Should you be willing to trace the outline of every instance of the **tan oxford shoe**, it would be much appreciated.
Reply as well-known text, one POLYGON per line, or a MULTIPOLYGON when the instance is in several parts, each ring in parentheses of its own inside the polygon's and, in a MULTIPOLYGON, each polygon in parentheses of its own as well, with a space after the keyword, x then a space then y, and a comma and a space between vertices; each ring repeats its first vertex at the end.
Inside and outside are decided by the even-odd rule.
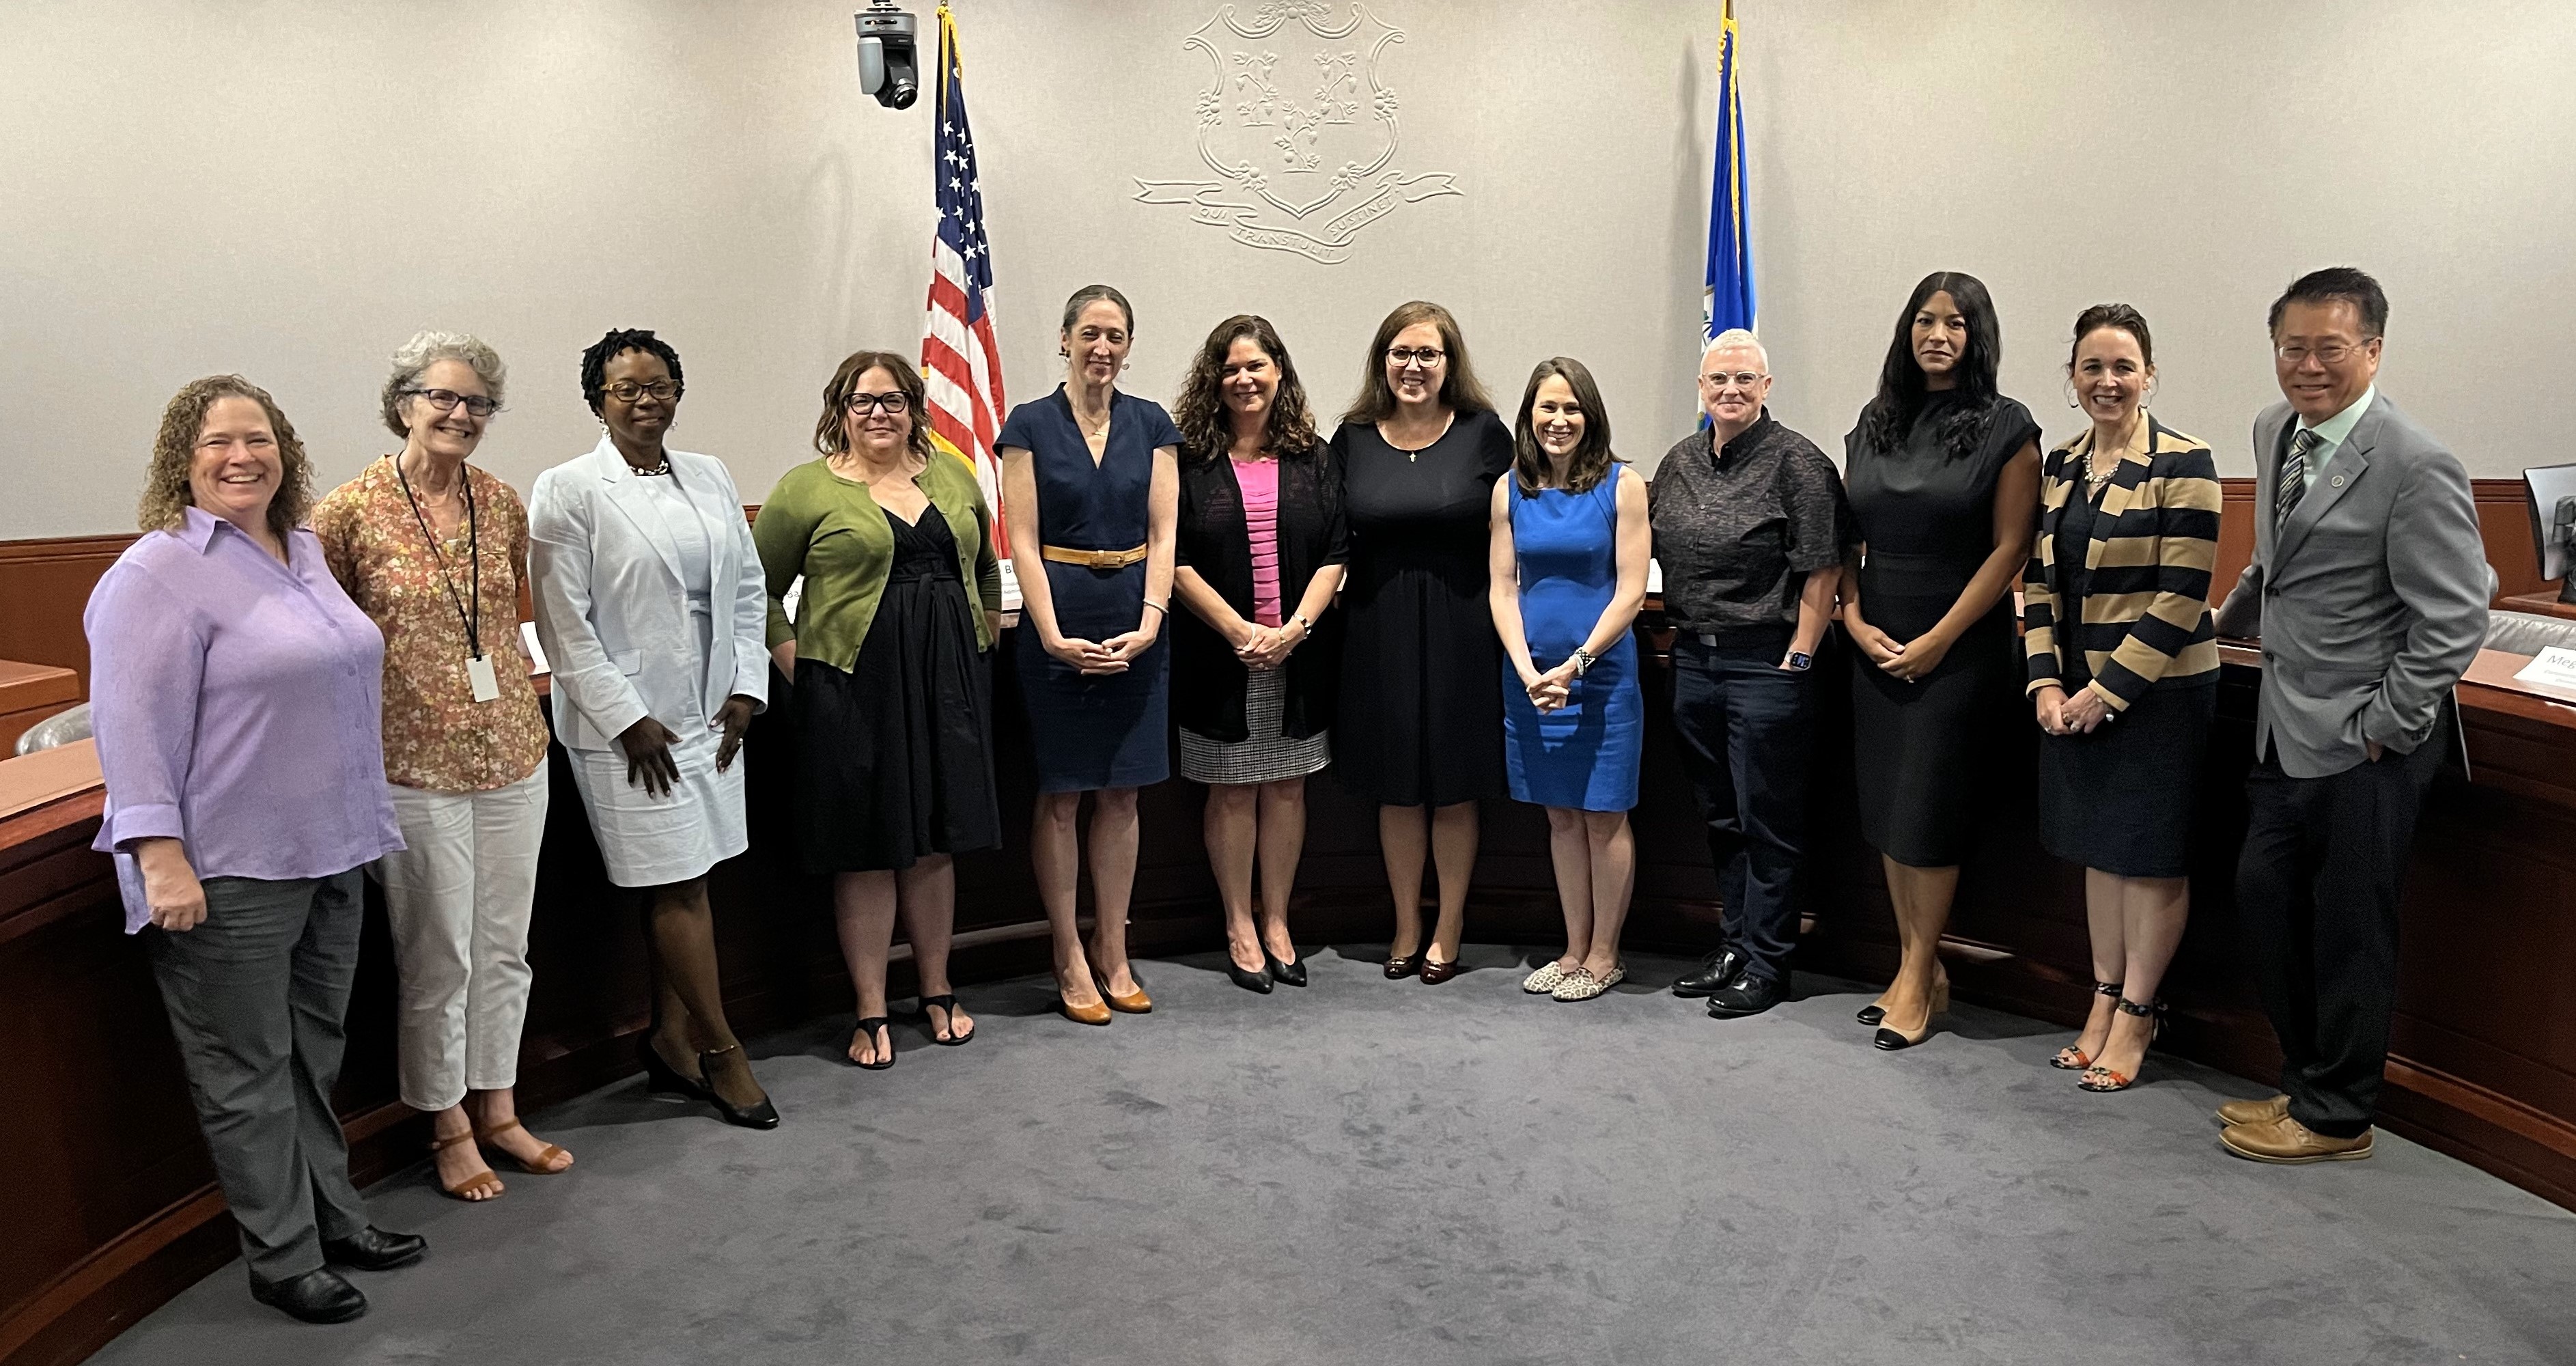
POLYGON ((2326 1161, 2361 1160, 2371 1156, 2372 1134, 2367 1130, 2353 1138, 2338 1138, 2316 1133, 2285 1114, 2277 1119, 2259 1123, 2235 1125, 2223 1131, 2220 1139, 2229 1152, 2249 1160, 2275 1164, 2302 1164, 2326 1161))
POLYGON ((2287 1117, 2289 1098, 2285 1095, 2275 1095, 2265 1100, 2232 1100, 2221 1105, 2216 1112, 2217 1119, 2225 1126, 2266 1123, 2287 1117))

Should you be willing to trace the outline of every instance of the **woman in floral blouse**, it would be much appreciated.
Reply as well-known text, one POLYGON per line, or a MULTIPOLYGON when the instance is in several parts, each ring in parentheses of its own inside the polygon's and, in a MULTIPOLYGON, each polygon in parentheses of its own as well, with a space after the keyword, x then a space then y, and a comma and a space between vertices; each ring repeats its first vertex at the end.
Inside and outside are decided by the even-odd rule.
POLYGON ((493 348, 468 335, 422 331, 397 352, 382 397, 382 415, 405 449, 373 463, 314 507, 312 523, 334 575, 385 636, 382 726, 385 768, 407 849, 381 857, 373 870, 384 891, 399 974, 399 1087, 404 1103, 433 1115, 433 1150, 442 1191, 469 1202, 497 1197, 504 1188, 479 1151, 486 1144, 534 1175, 558 1173, 573 1164, 570 1154, 531 1135, 517 1120, 512 1092, 531 976, 524 954, 547 804, 547 726, 535 699, 517 606, 528 553, 528 518, 519 497, 498 478, 466 464, 499 407, 506 373, 493 348))

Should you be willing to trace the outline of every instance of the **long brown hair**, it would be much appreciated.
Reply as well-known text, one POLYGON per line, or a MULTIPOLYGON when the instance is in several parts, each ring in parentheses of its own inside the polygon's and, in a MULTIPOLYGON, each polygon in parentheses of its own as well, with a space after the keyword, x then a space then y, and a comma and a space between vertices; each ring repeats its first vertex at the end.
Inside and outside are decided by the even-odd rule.
POLYGON ((1612 451, 1610 422, 1595 381, 1585 366, 1572 358, 1559 356, 1540 362, 1532 372, 1519 407, 1515 425, 1514 473, 1521 492, 1535 496, 1551 475, 1551 460, 1535 439, 1532 411, 1541 384, 1551 376, 1565 380, 1584 416, 1583 430, 1568 460, 1565 491, 1579 493, 1593 489, 1619 460, 1612 451))
POLYGON ((1393 414, 1398 405, 1385 377, 1385 354, 1398 334, 1412 325, 1427 323, 1436 327, 1447 359, 1438 401, 1453 411, 1492 411, 1495 405, 1473 372, 1459 327, 1449 311, 1436 303, 1414 300, 1400 305, 1381 322, 1364 361, 1363 379, 1357 396, 1341 421, 1375 423, 1393 414))
POLYGON ((926 465, 937 453, 931 441, 925 405, 925 387, 921 376, 902 355, 884 351, 864 350, 852 354, 841 363, 823 390, 823 408, 814 430, 814 448, 827 458, 849 450, 844 418, 846 402, 863 375, 871 369, 882 368, 892 375, 907 400, 907 411, 911 421, 908 448, 926 465))
POLYGON ((1278 384, 1266 421, 1262 447, 1281 460, 1307 457, 1315 445, 1316 429, 1302 382, 1274 325, 1259 315, 1239 314, 1219 322, 1199 348, 1181 384, 1171 413, 1183 438, 1183 453, 1194 460, 1213 460, 1229 452, 1232 441, 1231 419, 1222 401, 1222 371, 1231 347, 1237 339, 1251 339, 1279 369, 1278 384))
POLYGON ((261 406, 275 436, 281 469, 280 484, 268 507, 266 521, 282 543, 309 513, 312 502, 310 464, 291 423, 268 392, 239 375, 218 375, 199 378, 182 387, 165 408, 148 463, 144 490, 138 503, 138 524, 141 531, 176 530, 184 523, 184 509, 194 504, 190 473, 195 445, 212 405, 226 397, 248 398, 261 406))

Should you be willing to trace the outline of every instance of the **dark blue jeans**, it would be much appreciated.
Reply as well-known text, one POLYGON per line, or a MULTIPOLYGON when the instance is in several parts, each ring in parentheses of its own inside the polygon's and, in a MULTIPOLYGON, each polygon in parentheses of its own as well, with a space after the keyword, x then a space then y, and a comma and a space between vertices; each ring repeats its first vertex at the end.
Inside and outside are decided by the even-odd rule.
POLYGON ((1726 940, 1747 955, 1749 973, 1784 982, 1800 928, 1796 884, 1804 836, 1816 675, 1779 669, 1793 633, 1785 624, 1778 629, 1732 632, 1711 645, 1687 630, 1678 634, 1674 647, 1674 722, 1704 820, 1718 882, 1726 940))

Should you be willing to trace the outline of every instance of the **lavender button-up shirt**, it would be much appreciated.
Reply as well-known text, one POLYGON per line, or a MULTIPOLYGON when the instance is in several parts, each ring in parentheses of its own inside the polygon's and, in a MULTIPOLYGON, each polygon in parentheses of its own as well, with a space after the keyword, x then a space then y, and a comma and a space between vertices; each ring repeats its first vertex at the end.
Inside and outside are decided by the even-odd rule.
POLYGON ((237 528, 191 506, 180 529, 147 534, 121 556, 94 589, 84 617, 91 653, 94 736, 107 790, 107 813, 94 848, 115 853, 129 934, 148 924, 149 912, 129 846, 147 837, 179 838, 197 876, 283 880, 337 875, 404 846, 384 776, 380 738, 381 634, 332 578, 312 531, 299 528, 288 538, 289 563, 282 564, 237 528))

